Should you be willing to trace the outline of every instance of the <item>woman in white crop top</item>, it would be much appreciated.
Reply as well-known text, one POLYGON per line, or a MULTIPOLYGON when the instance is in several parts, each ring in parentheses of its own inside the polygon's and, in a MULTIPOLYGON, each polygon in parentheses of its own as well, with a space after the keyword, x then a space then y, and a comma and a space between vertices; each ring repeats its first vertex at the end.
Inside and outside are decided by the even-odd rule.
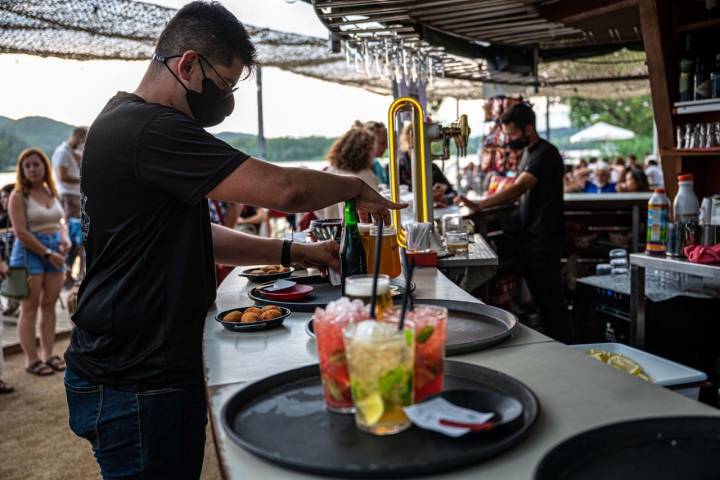
POLYGON ((27 268, 30 276, 30 295, 21 301, 21 312, 18 324, 18 333, 25 358, 27 372, 36 375, 48 375, 64 370, 64 361, 53 353, 56 320, 55 307, 64 279, 65 259, 70 243, 63 219, 63 213, 53 178, 49 159, 40 149, 30 148, 22 152, 18 158, 15 189, 9 198, 9 214, 16 237, 10 259, 10 268, 27 268), (40 311, 40 353, 36 350, 35 339, 36 323, 38 310, 40 311))

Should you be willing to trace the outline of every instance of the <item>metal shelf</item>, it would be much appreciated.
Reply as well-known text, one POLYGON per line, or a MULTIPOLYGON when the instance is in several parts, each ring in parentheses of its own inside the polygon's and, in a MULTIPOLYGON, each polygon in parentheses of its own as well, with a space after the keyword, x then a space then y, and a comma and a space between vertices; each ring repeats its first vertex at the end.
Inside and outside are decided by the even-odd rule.
POLYGON ((707 265, 692 263, 686 260, 652 256, 645 254, 630 254, 630 264, 645 268, 656 269, 681 273, 720 280, 720 267, 716 266, 707 265))
POLYGON ((712 112, 720 112, 720 99, 716 98, 711 99, 691 101, 676 102, 673 104, 674 108, 674 113, 678 115, 689 114, 712 112))

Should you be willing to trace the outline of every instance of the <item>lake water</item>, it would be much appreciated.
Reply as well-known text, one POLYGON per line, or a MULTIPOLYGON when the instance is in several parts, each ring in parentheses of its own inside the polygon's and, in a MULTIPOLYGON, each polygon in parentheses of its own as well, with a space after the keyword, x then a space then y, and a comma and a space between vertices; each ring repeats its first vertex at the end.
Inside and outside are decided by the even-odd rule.
MULTIPOLYGON (((294 161, 272 162, 276 165, 287 167, 304 167, 319 170, 328 165, 327 160, 298 160, 294 161)), ((451 182, 454 182, 455 176, 455 159, 445 161, 445 174, 451 182)), ((0 186, 15 182, 15 174, 14 170, 9 172, 0 172, 0 186)), ((465 166, 470 161, 477 163, 476 155, 471 155, 466 158, 461 160, 460 164, 461 168, 465 166)), ((439 161, 437 165, 441 165, 439 161)))

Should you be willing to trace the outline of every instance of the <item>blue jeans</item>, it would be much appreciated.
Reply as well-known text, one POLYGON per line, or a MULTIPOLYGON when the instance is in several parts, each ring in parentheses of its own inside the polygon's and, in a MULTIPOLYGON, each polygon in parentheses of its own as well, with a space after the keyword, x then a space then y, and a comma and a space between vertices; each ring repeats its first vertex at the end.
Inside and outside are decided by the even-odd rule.
POLYGON ((69 368, 65 372, 65 383, 69 414, 70 429, 77 435, 89 441, 104 479, 199 479, 201 472, 204 454, 207 409, 204 385, 200 383, 186 387, 130 392, 116 390, 87 381, 69 368))

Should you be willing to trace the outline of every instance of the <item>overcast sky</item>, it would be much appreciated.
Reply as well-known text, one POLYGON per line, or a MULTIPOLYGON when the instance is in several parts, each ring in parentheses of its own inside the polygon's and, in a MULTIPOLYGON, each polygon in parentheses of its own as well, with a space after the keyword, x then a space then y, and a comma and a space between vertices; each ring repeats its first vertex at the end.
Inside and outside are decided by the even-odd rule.
MULTIPOLYGON (((16 55, 0 55, 0 72, 4 73, 0 92, 0 115, 16 118, 33 115, 42 115, 76 125, 89 125, 107 100, 118 90, 133 91, 137 85, 148 62, 110 61, 77 61, 16 55)), ((357 88, 343 86, 295 75, 275 68, 265 68, 263 72, 265 132, 267 136, 337 135, 349 128, 354 120, 385 119, 390 97, 373 94, 357 88)), ((326 38, 327 32, 310 5, 300 1, 289 3, 285 0, 225 0, 224 3, 243 23, 326 38)), ((234 113, 213 131, 257 132, 256 90, 254 79, 242 83, 236 94, 236 107, 234 113)), ((468 114, 474 131, 479 132, 483 123, 480 101, 461 101, 460 110, 468 114)), ((553 127, 568 126, 566 108, 551 109, 553 127)), ((451 121, 455 115, 455 100, 445 101, 439 114, 440 120, 451 121)), ((187 0, 154 0, 159 4, 177 8, 185 4, 187 0)), ((544 129, 544 102, 538 102, 539 129, 544 129)))

